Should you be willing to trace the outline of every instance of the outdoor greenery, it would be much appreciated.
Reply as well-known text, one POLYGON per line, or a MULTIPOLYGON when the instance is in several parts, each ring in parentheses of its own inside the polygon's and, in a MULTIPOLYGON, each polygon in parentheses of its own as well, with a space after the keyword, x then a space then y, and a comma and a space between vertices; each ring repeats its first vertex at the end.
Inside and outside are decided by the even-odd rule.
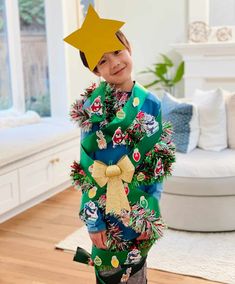
MULTIPOLYGON (((20 19, 21 30, 27 30, 30 26, 30 30, 42 31, 45 30, 45 21, 44 4, 44 0, 18 0, 19 5, 19 9, 20 19)), ((4 1, 0 0, 0 32, 2 32, 4 28, 4 18, 5 20, 4 12, 4 1)))
POLYGON ((174 88, 177 83, 181 80, 184 74, 184 63, 182 60, 179 64, 177 68, 169 57, 164 54, 160 54, 162 61, 161 59, 162 62, 154 64, 154 68, 149 68, 139 73, 149 73, 153 74, 156 78, 155 80, 144 86, 147 88, 151 87, 156 85, 156 90, 165 90, 173 95, 174 95, 174 88), (175 72, 172 71, 175 70, 175 72))
POLYGON ((33 96, 29 97, 26 101, 26 110, 30 110, 35 111, 41 116, 44 117, 50 116, 51 115, 50 108, 50 98, 49 94, 44 94, 46 95, 36 96, 38 97, 33 96))

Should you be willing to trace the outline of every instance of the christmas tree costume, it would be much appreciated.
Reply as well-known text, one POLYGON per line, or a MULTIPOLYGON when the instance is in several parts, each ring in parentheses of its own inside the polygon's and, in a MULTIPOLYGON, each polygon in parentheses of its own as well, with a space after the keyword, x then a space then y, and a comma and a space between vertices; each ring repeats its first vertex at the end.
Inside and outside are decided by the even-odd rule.
POLYGON ((114 91, 106 82, 102 82, 98 88, 88 89, 86 93, 92 104, 84 110, 85 99, 78 101, 73 105, 71 113, 72 118, 77 121, 82 128, 89 131, 93 124, 100 124, 99 130, 90 134, 81 141, 81 157, 80 164, 74 162, 71 174, 75 185, 80 187, 83 192, 80 211, 80 216, 84 221, 93 222, 97 217, 97 210, 101 211, 104 216, 113 216, 118 220, 139 233, 148 232, 149 239, 141 241, 134 240, 125 242, 117 242, 113 227, 107 226, 107 233, 108 239, 107 243, 108 249, 104 250, 93 246, 91 256, 79 247, 73 260, 87 263, 91 263, 95 266, 96 274, 101 283, 117 283, 126 279, 139 270, 142 266, 149 250, 154 242, 162 236, 162 231, 165 226, 162 220, 157 199, 138 188, 142 185, 147 185, 155 183, 170 174, 171 165, 174 160, 174 146, 171 141, 171 130, 169 124, 161 122, 161 113, 154 119, 141 112, 141 108, 148 94, 147 90, 135 82, 131 96, 124 101, 110 117, 109 105, 117 96, 114 91), (91 158, 91 154, 98 149, 105 149, 108 143, 113 143, 113 148, 123 143, 128 145, 131 149, 128 155, 124 155, 115 165, 107 165, 91 158), (98 270, 115 268, 119 266, 123 268, 104 282, 99 275, 98 270))
MULTIPOLYGON (((148 113, 143 112, 141 108, 144 104, 149 94, 147 90, 137 83, 133 87, 131 95, 119 92, 103 81, 97 88, 93 86, 86 90, 84 99, 76 101, 72 107, 71 116, 88 135, 81 140, 81 156, 80 163, 74 161, 71 174, 75 186, 81 188, 82 194, 80 216, 89 228, 100 219, 105 219, 107 239, 107 250, 99 249, 93 245, 91 255, 81 248, 77 249, 73 260, 84 263, 94 265, 99 283, 113 283, 126 282, 128 278, 141 269, 144 264, 149 250, 155 241, 161 237, 165 227, 160 214, 158 200, 140 188, 144 186, 150 186, 160 182, 171 172, 171 166, 175 158, 175 149, 171 139, 171 129, 169 124, 161 122, 161 112, 159 111, 156 117, 148 113), (106 164, 99 160, 92 159, 99 150, 109 150, 112 146, 112 153, 118 153, 118 148, 125 147, 129 150, 116 163, 106 164), (101 277, 98 271, 115 269, 121 268, 117 273, 107 277, 101 277), (137 236, 145 232, 148 237, 144 240, 138 240, 137 236), (120 234, 125 231, 132 231, 132 237, 128 238, 124 234, 120 234), (90 106, 86 105, 89 98, 90 106)), ((116 34, 124 23, 123 22, 100 18, 93 8, 89 6, 88 12, 81 28, 69 35, 64 40, 84 53, 90 71, 94 71, 102 56, 106 53, 126 49, 125 45, 119 40, 116 34)))

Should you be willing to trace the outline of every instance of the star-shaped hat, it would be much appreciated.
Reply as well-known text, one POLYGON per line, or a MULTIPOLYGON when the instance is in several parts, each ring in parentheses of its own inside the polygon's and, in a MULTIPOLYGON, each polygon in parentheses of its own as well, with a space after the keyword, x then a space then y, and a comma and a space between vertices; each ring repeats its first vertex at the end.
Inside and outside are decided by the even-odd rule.
POLYGON ((119 29, 123 26, 124 22, 113 20, 100 18, 92 6, 90 5, 85 19, 83 23, 81 28, 72 33, 63 40, 78 49, 84 53, 90 70, 93 71, 96 66, 104 54, 104 53, 111 52, 117 50, 122 50, 126 48, 119 40, 115 34, 119 29))

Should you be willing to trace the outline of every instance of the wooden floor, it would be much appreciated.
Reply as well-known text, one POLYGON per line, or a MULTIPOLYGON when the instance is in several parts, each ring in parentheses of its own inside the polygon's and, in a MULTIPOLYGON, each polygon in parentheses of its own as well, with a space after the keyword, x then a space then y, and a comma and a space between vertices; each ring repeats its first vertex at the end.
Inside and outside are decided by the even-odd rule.
MULTIPOLYGON (((79 206, 80 194, 71 187, 63 192, 34 207, 4 223, 0 224, 0 284, 57 284, 90 284, 95 283, 95 280, 92 268, 72 261, 73 255, 59 250, 54 249, 54 245, 83 224, 77 216, 79 206)), ((148 269, 148 284, 157 284, 195 284, 218 283, 205 280, 157 270, 148 269)))

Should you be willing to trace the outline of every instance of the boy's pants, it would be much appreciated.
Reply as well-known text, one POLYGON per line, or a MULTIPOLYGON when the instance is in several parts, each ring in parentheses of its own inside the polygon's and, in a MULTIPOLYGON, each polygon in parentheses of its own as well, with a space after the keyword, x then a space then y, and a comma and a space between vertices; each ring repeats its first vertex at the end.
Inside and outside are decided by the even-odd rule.
MULTIPOLYGON (((147 272, 146 261, 145 262, 142 268, 130 277, 127 282, 112 283, 115 284, 145 284, 147 283, 146 272, 147 272)), ((122 268, 117 268, 107 271, 100 271, 99 273, 101 277, 110 276, 115 273, 119 271, 122 268)), ((100 283, 98 279, 97 278, 96 283, 98 284, 100 283)))

